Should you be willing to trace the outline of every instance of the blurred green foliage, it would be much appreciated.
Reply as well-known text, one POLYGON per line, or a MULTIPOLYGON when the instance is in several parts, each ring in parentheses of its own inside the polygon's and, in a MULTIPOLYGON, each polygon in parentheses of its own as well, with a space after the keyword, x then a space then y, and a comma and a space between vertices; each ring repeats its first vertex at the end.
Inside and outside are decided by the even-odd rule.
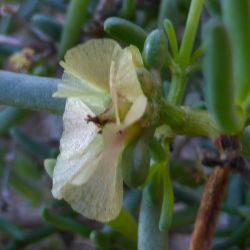
MULTIPOLYGON (((44 170, 43 163, 46 158, 52 158, 47 167, 53 169, 53 159, 57 158, 59 141, 58 131, 62 131, 60 118, 43 113, 36 113, 30 110, 46 111, 60 116, 63 112, 65 101, 51 98, 62 72, 58 63, 68 49, 91 38, 113 37, 123 45, 133 44, 143 52, 145 64, 155 77, 165 83, 156 87, 159 92, 164 94, 165 99, 173 105, 187 104, 191 97, 193 107, 201 107, 209 110, 220 126, 222 133, 234 134, 239 132, 240 150, 246 166, 243 173, 248 182, 250 177, 248 165, 250 153, 249 130, 244 128, 249 124, 249 77, 240 79, 249 74, 249 55, 245 55, 249 49, 249 21, 246 17, 249 7, 244 10, 244 0, 239 9, 244 11, 238 13, 233 0, 212 0, 206 0, 201 21, 199 13, 202 7, 202 1, 198 1, 199 6, 189 13, 190 1, 184 0, 140 1, 130 0, 123 1, 70 0, 14 0, 0 2, 0 64, 2 70, 30 74, 19 79, 19 75, 0 71, 1 102, 15 107, 0 105, 0 249, 78 249, 74 246, 79 242, 81 248, 110 250, 114 249, 129 250, 137 249, 137 228, 142 236, 139 240, 139 250, 165 249, 174 234, 186 234, 190 236, 197 212, 199 202, 209 169, 200 159, 204 156, 211 155, 216 158, 219 153, 213 144, 205 138, 188 138, 179 137, 173 142, 173 134, 194 129, 183 127, 173 132, 169 127, 163 127, 156 132, 160 135, 153 141, 136 142, 128 147, 125 156, 130 158, 125 190, 124 208, 117 219, 105 225, 86 219, 72 211, 70 207, 62 201, 54 201, 50 192, 51 180, 44 170), (170 163, 165 162, 165 141, 172 145, 170 163), (201 74, 204 50, 210 51, 205 57, 204 73, 209 90, 204 90, 204 79, 201 74), (203 28, 209 19, 216 19, 208 30, 203 28), (234 25, 236 21, 244 26, 244 32, 234 25), (244 120, 237 124, 238 119, 244 109, 244 120), (167 167, 165 177, 158 169, 167 167), (232 62, 232 56, 237 57, 239 65, 232 62), (208 32, 203 40, 201 34, 203 29, 208 32), (181 88, 175 88, 175 83, 181 83, 181 88), (152 162, 149 170, 149 154, 152 162), (190 25, 185 27, 186 19, 190 25), (168 236, 164 230, 171 231, 168 236), (208 101, 208 108, 205 100, 205 95, 208 101), (234 98, 235 88, 237 92, 234 98)), ((241 175, 233 173, 231 177, 214 241, 213 249, 248 249, 250 229, 249 190, 241 175)), ((203 117, 204 112, 198 109, 195 118, 203 117)), ((176 126, 178 117, 171 122, 176 126)), ((190 121, 190 116, 183 123, 190 121)))

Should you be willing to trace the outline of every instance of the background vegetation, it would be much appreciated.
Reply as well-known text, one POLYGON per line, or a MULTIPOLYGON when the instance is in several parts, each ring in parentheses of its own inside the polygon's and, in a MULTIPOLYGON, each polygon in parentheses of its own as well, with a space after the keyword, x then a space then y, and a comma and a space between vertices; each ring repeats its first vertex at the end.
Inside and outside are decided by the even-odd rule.
MULTIPOLYGON (((62 127, 61 115, 64 107, 64 101, 50 98, 62 74, 62 70, 58 63, 68 49, 91 38, 113 37, 123 45, 135 44, 143 53, 147 68, 157 68, 162 80, 161 89, 167 101, 177 106, 181 104, 193 109, 206 110, 207 106, 204 95, 210 91, 212 100, 209 108, 222 134, 237 135, 237 146, 240 139, 240 149, 244 167, 238 169, 239 164, 229 164, 221 161, 221 153, 213 140, 208 139, 213 132, 196 133, 207 137, 188 137, 187 129, 180 129, 171 145, 170 175, 173 184, 174 198, 174 211, 171 225, 167 226, 170 235, 158 231, 158 225, 144 223, 145 235, 143 240, 147 246, 140 249, 156 249, 165 249, 159 244, 163 241, 154 234, 169 240, 166 244, 172 249, 177 250, 188 249, 204 186, 214 166, 226 164, 231 173, 227 186, 217 190, 218 198, 226 190, 216 228, 212 244, 213 249, 248 249, 250 245, 249 235, 250 231, 250 195, 247 183, 249 179, 248 161, 249 147, 247 120, 242 128, 237 121, 241 119, 239 113, 232 100, 229 83, 232 77, 220 79, 226 86, 211 85, 211 89, 206 90, 203 69, 204 40, 209 42, 208 48, 210 57, 206 57, 204 71, 207 82, 216 82, 208 76, 217 76, 214 72, 218 69, 218 74, 231 72, 230 66, 224 62, 230 61, 230 51, 223 54, 227 43, 212 35, 213 30, 225 27, 220 24, 211 24, 210 31, 204 28, 209 19, 216 21, 221 18, 221 1, 217 0, 199 1, 193 1, 193 9, 190 8, 191 1, 187 0, 138 1, 132 0, 70 0, 14 0, 12 1, 0 1, 0 63, 1 67, 0 76, 0 110, 0 249, 26 249, 119 249, 126 250, 137 249, 137 227, 142 194, 142 188, 131 188, 125 186, 124 206, 135 219, 128 222, 128 218, 122 216, 117 220, 105 225, 86 219, 72 211, 69 205, 62 201, 54 200, 51 194, 51 179, 44 169, 44 159, 57 157, 62 127), (167 38, 169 47, 146 51, 144 43, 156 28, 167 34, 165 38, 157 34, 158 43, 163 44, 167 38), (166 49, 170 51, 171 57, 157 57, 155 62, 151 60, 151 51, 157 55, 166 49), (19 76, 6 71, 27 74, 34 77, 19 76), (229 110, 233 112, 221 119, 221 114, 229 110), (171 88, 176 82, 181 84, 178 90, 171 88)), ((241 71, 240 76, 250 72, 247 66, 243 69, 248 60, 249 43, 233 40, 233 44, 241 43, 246 55, 246 61, 241 64, 235 72, 241 71)), ((234 140, 229 136, 222 148, 234 153, 234 140)), ((250 97, 246 86, 236 98, 237 104, 250 97)), ((154 214, 145 212, 145 221, 149 220, 148 214, 159 217, 161 207, 157 207, 154 214)), ((141 206, 151 209, 144 196, 141 206)), ((225 25, 230 24, 227 18, 223 18, 225 25)), ((236 27, 245 28, 241 24, 236 27)), ((231 30, 231 34, 235 34, 235 30, 231 30)))

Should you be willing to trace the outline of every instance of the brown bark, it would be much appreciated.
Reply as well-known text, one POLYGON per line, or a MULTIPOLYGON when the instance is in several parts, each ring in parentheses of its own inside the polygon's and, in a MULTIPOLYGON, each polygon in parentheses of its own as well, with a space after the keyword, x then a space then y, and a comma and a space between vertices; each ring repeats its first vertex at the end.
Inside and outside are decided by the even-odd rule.
POLYGON ((220 211, 220 207, 223 200, 225 189, 227 185, 229 174, 229 168, 216 167, 207 182, 204 191, 200 206, 196 220, 195 224, 192 238, 189 250, 210 250, 212 246, 212 241, 215 229, 216 229, 216 224, 220 211))

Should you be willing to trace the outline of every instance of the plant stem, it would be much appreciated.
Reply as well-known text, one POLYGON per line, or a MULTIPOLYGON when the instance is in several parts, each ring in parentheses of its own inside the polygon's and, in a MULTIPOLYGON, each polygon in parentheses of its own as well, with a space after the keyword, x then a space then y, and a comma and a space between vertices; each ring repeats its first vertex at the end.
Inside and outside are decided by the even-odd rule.
POLYGON ((163 28, 163 25, 164 19, 168 18, 170 20, 175 23, 176 23, 178 15, 177 6, 176 0, 161 0, 160 6, 159 7, 159 11, 157 23, 158 28, 163 28))
POLYGON ((129 20, 133 20, 135 18, 136 6, 136 1, 134 0, 126 0, 122 1, 122 6, 120 12, 120 16, 125 19, 129 20))
POLYGON ((162 168, 161 173, 162 173, 163 191, 163 196, 161 212, 159 223, 159 227, 160 231, 164 232, 168 232, 172 223, 173 216, 174 202, 173 184, 170 175, 170 168, 169 164, 170 158, 170 147, 169 143, 165 143, 165 147, 166 161, 162 164, 162 168))
MULTIPOLYGON (((0 102, 1 104, 39 111, 43 111, 60 115, 63 114, 65 103, 65 99, 61 98, 53 98, 52 95, 57 89, 57 85, 61 80, 52 78, 29 76, 29 75, 13 73, 4 71, 0 71, 0 102)), ((194 110, 186 107, 178 107, 170 104, 163 100, 162 100, 160 104, 161 105, 160 110, 161 121, 158 123, 165 123, 171 126, 173 130, 177 133, 190 136, 204 136, 214 138, 218 136, 220 132, 210 118, 209 114, 205 111, 194 110)))
POLYGON ((187 79, 187 74, 185 70, 188 66, 190 61, 191 55, 196 34, 201 13, 202 12, 203 0, 192 0, 189 11, 186 26, 181 45, 179 53, 179 57, 177 63, 179 67, 173 71, 170 90, 168 96, 168 100, 171 104, 180 105, 182 101, 185 91, 187 79))
MULTIPOLYGON (((212 249, 215 250, 225 250, 230 249, 235 246, 238 245, 242 245, 243 242, 248 238, 250 227, 250 222, 249 218, 248 218, 237 227, 237 230, 233 231, 233 233, 229 235, 226 236, 230 236, 225 239, 215 244, 212 249)), ((244 250, 244 244, 242 247, 243 247, 244 250)))
POLYGON ((57 85, 60 81, 60 79, 56 79, 44 77, 39 77, 22 74, 19 74, 0 70, 0 104, 18 107, 18 108, 29 109, 39 111, 44 111, 55 114, 61 115, 64 111, 65 99, 61 98, 52 98, 53 93, 57 90, 57 85))
POLYGON ((205 136, 211 138, 215 138, 221 133, 215 124, 214 124, 209 115, 206 111, 199 110, 195 110, 187 107, 178 107, 170 104, 162 100, 161 103, 160 113, 161 121, 170 126, 175 133, 190 136, 205 136))
POLYGON ((20 239, 19 240, 23 238, 24 236, 24 231, 20 228, 13 224, 9 221, 5 219, 0 217, 0 231, 3 231, 4 233, 13 237, 16 239, 20 239))
POLYGON ((196 35, 202 9, 204 0, 192 0, 191 3, 190 7, 186 24, 186 26, 181 45, 180 49, 179 58, 180 67, 185 68, 188 66, 193 47, 194 42, 196 35))
POLYGON ((140 212, 139 223, 139 233, 138 246, 138 250, 150 250, 154 249, 159 250, 164 250, 168 249, 168 238, 167 233, 160 232, 159 227, 159 222, 161 210, 161 206, 154 204, 149 195, 146 187, 143 191, 143 193, 140 212))
POLYGON ((124 43, 129 45, 132 44, 138 47, 140 51, 142 51, 144 46, 144 43, 147 37, 147 32, 143 28, 136 24, 130 21, 117 17, 110 17, 105 20, 104 25, 104 30, 112 37, 124 43))
POLYGON ((131 213, 129 212, 124 208, 122 208, 120 213, 118 217, 113 220, 109 222, 108 221, 108 226, 109 226, 114 230, 117 232, 118 232, 124 237, 127 239, 136 243, 137 242, 138 234, 138 227, 137 223, 131 213))
POLYGON ((42 212, 43 219, 44 219, 51 225, 58 229, 63 230, 77 234, 78 234, 84 237, 89 237, 89 236, 91 232, 91 228, 76 221, 71 217, 68 217, 64 215, 60 215, 52 212, 47 208, 44 208, 42 212))
POLYGON ((181 105, 185 90, 186 86, 187 77, 185 73, 181 72, 182 73, 173 73, 171 84, 171 86, 168 94, 167 99, 169 102, 169 103, 177 105, 181 105))
POLYGON ((71 0, 69 6, 67 13, 66 22, 63 31, 59 48, 59 56, 60 60, 64 56, 68 49, 69 49, 76 45, 80 42, 80 38, 82 27, 86 17, 87 10, 90 0, 71 0))
POLYGON ((22 249, 26 246, 33 244, 48 237, 54 233, 56 232, 56 230, 53 226, 49 225, 46 225, 26 235, 21 239, 17 239, 11 242, 4 248, 5 250, 22 249))
POLYGON ((212 245, 212 239, 216 228, 216 224, 220 211, 221 204, 223 200, 224 196, 225 189, 227 184, 230 171, 229 168, 216 167, 212 174, 209 178, 205 188, 199 209, 195 224, 192 240, 190 245, 189 250, 210 250, 212 245))

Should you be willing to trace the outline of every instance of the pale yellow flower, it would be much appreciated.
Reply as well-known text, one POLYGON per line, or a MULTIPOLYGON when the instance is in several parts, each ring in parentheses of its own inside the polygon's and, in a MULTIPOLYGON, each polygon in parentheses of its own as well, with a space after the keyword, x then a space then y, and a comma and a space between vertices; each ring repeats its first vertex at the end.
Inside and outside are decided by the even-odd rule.
POLYGON ((118 166, 120 155, 127 141, 133 134, 135 125, 144 114, 147 106, 147 100, 143 93, 137 78, 136 67, 143 64, 139 53, 135 47, 130 47, 123 49, 115 41, 108 39, 100 40, 91 40, 68 51, 65 57, 65 62, 61 63, 65 70, 62 81, 55 96, 67 98, 65 110, 63 117, 64 129, 60 144, 60 151, 53 174, 53 185, 52 192, 55 198, 64 199, 78 212, 91 219, 106 222, 115 218, 121 210, 123 197, 123 184, 121 170, 118 166))

